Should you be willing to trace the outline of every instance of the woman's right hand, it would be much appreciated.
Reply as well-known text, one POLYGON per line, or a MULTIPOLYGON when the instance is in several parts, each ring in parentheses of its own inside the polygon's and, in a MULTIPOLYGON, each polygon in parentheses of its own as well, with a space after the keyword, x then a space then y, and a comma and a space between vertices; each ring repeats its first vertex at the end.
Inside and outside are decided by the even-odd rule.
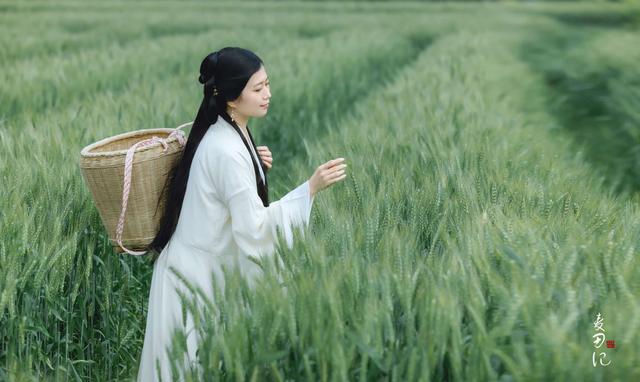
POLYGON ((329 161, 319 166, 309 180, 310 191, 312 196, 316 193, 342 180, 346 177, 345 169, 348 165, 344 163, 345 158, 338 158, 329 161))

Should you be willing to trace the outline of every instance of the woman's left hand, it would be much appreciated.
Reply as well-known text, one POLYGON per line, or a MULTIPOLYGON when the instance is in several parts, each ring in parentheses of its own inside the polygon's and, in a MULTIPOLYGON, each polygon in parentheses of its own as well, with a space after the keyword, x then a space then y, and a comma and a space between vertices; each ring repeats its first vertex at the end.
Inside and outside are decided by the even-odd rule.
POLYGON ((267 168, 267 170, 271 168, 273 160, 272 155, 267 146, 258 146, 256 147, 259 156, 267 168))

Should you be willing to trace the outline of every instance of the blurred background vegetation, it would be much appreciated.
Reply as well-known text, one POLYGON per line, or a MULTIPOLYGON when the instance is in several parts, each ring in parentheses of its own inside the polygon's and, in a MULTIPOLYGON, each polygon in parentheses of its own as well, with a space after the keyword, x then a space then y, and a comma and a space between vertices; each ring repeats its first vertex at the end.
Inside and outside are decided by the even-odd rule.
MULTIPOLYGON (((77 166, 81 148, 107 136, 138 129, 176 126, 193 119, 202 96, 197 69, 204 55, 228 45, 253 49, 264 61, 272 83, 272 105, 266 118, 249 122, 258 144, 269 146, 275 158, 269 179, 272 200, 277 200, 325 161, 338 156, 347 158, 349 177, 315 200, 308 238, 277 252, 287 264, 281 271, 269 268, 259 288, 251 290, 232 274, 225 292, 212 303, 224 313, 218 321, 207 311, 199 327, 206 339, 201 349, 203 368, 212 379, 294 380, 639 380, 640 280, 637 257, 640 240, 640 44, 640 7, 631 2, 326 2, 90 1, 0 1, 0 175, 0 380, 128 380, 136 376, 144 332, 152 269, 147 258, 115 254, 77 166), (602 312, 608 339, 616 339, 617 348, 605 350, 612 365, 593 367, 593 320, 602 312), (277 275, 286 282, 286 295, 276 281, 277 275)), ((180 355, 180 335, 173 350, 180 355)))

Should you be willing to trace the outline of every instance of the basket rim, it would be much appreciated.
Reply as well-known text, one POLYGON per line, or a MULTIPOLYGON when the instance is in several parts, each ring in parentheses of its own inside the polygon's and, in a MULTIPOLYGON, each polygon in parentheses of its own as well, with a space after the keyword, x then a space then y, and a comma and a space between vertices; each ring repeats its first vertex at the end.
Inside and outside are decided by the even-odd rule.
MULTIPOLYGON (((171 133, 177 129, 172 128, 155 128, 151 129, 142 129, 123 133, 105 138, 84 147, 81 151, 81 156, 87 158, 123 156, 127 154, 128 149, 116 150, 100 152, 90 152, 91 150, 119 140, 153 133, 171 133)), ((136 153, 152 149, 162 145, 159 141, 143 147, 138 147, 135 151, 136 153)), ((167 139, 167 143, 171 143, 177 141, 177 137, 172 137, 167 139)))
MULTIPOLYGON (((102 169, 111 168, 124 168, 125 164, 124 162, 115 163, 108 165, 103 164, 95 165, 95 161, 91 160, 96 158, 94 157, 89 158, 87 157, 80 157, 79 167, 84 170, 102 169)), ((156 156, 144 159, 140 159, 136 158, 133 162, 135 166, 149 161, 156 161, 165 157, 173 155, 177 155, 181 152, 177 150, 169 153, 169 149, 166 153, 162 153, 156 156)))

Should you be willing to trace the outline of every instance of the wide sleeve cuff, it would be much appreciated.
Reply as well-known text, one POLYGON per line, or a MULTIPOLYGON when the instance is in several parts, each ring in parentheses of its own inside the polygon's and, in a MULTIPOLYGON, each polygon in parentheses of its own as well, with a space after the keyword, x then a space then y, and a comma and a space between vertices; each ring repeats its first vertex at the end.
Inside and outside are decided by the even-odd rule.
MULTIPOLYGON (((311 196, 309 181, 307 180, 280 199, 280 203, 282 214, 284 236, 290 249, 293 243, 292 227, 298 227, 303 228, 309 224, 312 206, 315 196, 311 196)), ((304 236, 304 229, 302 231, 304 236)))

